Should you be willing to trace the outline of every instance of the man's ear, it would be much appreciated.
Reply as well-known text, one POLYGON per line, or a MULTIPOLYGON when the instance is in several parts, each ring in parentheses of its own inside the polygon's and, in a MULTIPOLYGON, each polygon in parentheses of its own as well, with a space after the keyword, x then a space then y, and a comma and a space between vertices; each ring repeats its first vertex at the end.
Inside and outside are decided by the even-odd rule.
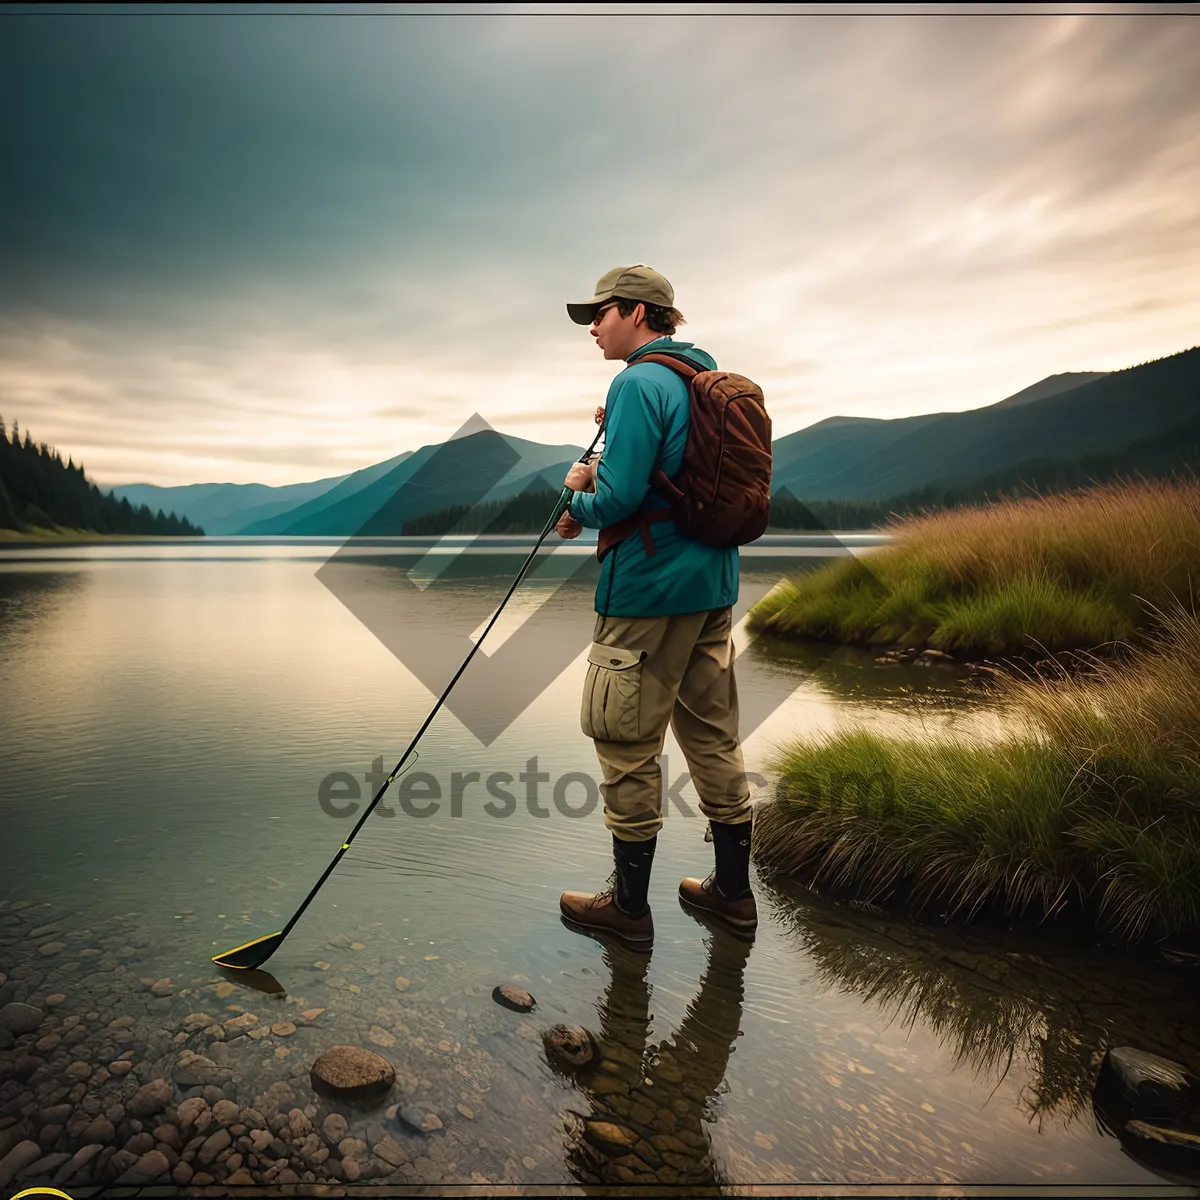
POLYGON ((645 322, 646 314, 644 305, 639 303, 633 314, 635 327, 645 322))

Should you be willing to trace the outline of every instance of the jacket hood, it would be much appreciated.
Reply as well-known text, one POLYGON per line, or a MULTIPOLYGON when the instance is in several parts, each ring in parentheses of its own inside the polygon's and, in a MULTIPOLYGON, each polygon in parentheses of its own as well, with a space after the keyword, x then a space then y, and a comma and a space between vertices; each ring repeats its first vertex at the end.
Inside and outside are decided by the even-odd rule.
POLYGON ((638 348, 626 362, 633 366, 643 354, 659 352, 677 354, 687 358, 689 362, 703 370, 716 370, 717 366, 715 359, 706 352, 691 343, 677 341, 669 336, 665 336, 638 348))

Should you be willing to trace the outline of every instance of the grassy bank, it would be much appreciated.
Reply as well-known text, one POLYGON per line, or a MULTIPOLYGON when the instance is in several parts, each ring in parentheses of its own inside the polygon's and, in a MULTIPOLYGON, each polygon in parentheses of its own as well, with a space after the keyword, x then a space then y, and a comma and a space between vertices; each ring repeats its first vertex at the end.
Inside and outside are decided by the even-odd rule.
POLYGON ((1200 581, 1200 481, 1189 478, 1163 481, 1120 481, 1070 493, 999 501, 993 504, 899 519, 882 527, 896 541, 861 558, 843 558, 777 588, 750 612, 749 628, 779 635, 873 645, 900 645, 939 649, 966 658, 1005 653, 1083 650, 1129 638, 1147 622, 1141 598, 1160 605, 1173 595, 1187 596, 1191 581, 1200 581))
POLYGON ((1113 659, 1073 654, 1072 668, 991 668, 1000 711, 1026 732, 985 746, 920 738, 890 740, 860 729, 784 748, 772 766, 781 774, 775 797, 757 807, 754 855, 763 871, 795 874, 811 884, 866 901, 970 916, 986 910, 1044 919, 1074 913, 1124 939, 1200 934, 1200 624, 1194 608, 1176 600, 1149 614, 1153 631, 1113 659))

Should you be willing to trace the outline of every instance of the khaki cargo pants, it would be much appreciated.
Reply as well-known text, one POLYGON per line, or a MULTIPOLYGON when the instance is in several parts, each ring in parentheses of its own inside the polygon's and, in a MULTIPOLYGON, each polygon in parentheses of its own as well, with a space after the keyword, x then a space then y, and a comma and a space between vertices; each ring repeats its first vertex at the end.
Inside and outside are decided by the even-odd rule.
POLYGON ((655 837, 662 825, 662 778, 659 760, 669 723, 686 759, 704 816, 723 823, 741 823, 751 818, 751 801, 738 732, 738 705, 732 658, 732 608, 660 617, 597 617, 583 691, 581 722, 583 733, 593 739, 603 775, 601 788, 606 826, 622 840, 639 841, 655 837))

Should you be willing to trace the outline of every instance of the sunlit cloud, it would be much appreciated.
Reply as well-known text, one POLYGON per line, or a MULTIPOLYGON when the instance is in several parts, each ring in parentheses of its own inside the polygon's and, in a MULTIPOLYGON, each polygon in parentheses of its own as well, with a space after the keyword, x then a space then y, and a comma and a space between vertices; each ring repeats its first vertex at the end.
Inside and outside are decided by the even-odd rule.
POLYGON ((888 16, 687 13, 666 8, 635 13, 269 17, 7 17, 0 66, 20 115, 0 126, 1 166, 20 185, 0 193, 0 412, 76 456, 101 482, 291 482, 349 471, 450 435, 474 413, 527 439, 583 445, 613 369, 563 310, 616 263, 646 261, 670 277, 688 322, 678 334, 763 385, 778 436, 836 414, 885 417, 980 407, 1061 370, 1114 370, 1197 342, 1200 166, 1200 26, 1185 16, 888 16))

